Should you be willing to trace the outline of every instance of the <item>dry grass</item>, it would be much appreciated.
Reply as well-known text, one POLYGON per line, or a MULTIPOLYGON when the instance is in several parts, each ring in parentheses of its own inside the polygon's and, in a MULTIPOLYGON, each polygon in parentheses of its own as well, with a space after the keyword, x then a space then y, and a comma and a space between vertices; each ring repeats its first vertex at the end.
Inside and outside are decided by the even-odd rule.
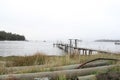
POLYGON ((36 65, 40 65, 44 64, 47 59, 47 56, 43 54, 39 53, 36 53, 36 54, 28 56, 12 56, 6 57, 5 62, 6 60, 6 65, 7 67, 16 66, 25 66, 36 65))
MULTIPOLYGON (((85 62, 89 60, 91 60, 97 58, 111 58, 120 59, 120 54, 117 55, 113 54, 102 54, 90 55, 84 56, 86 55, 76 55, 73 57, 69 56, 71 55, 57 56, 49 56, 39 53, 34 54, 36 55, 26 56, 14 56, 4 57, 4 59, 3 59, 6 63, 5 67, 2 67, 1 65, 0 70, 0 74, 8 74, 13 72, 7 72, 4 68, 6 67, 25 66, 41 65, 47 65, 44 67, 48 67, 52 68, 53 67, 67 65, 72 64, 76 64, 85 62)), ((22 71, 18 73, 36 72, 45 71, 49 71, 44 69, 45 68, 37 69, 33 67, 31 69, 22 71)))
POLYGON ((39 53, 34 54, 36 55, 26 56, 13 56, 5 57, 6 59, 5 58, 6 64, 7 67, 12 66, 25 66, 38 65, 42 65, 44 64, 49 65, 53 65, 58 66, 72 64, 78 63, 82 63, 89 60, 97 58, 116 58, 114 59, 119 58, 120 60, 120 54, 115 54, 117 55, 111 54, 103 54, 89 55, 85 56, 87 55, 76 55, 73 57, 69 56, 71 55, 57 56, 49 56, 39 53))

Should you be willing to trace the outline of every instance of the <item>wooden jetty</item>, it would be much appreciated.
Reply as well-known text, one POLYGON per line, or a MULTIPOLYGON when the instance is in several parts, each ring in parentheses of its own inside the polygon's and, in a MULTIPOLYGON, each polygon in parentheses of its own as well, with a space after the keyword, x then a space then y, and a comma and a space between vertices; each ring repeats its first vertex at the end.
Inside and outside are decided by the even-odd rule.
POLYGON ((113 53, 111 52, 101 50, 97 50, 88 48, 82 48, 77 46, 77 39, 74 39, 75 40, 75 44, 74 45, 76 46, 73 46, 72 41, 73 39, 68 39, 70 40, 70 44, 64 44, 61 42, 62 43, 57 43, 53 45, 64 51, 70 54, 77 54, 88 55, 92 55, 94 53, 113 53))

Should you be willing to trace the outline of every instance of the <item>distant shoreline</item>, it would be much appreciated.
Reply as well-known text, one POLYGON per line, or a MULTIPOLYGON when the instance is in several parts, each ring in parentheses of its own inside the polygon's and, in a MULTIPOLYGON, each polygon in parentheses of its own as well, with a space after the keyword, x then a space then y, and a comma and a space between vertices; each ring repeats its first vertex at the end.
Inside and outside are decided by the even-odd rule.
POLYGON ((120 42, 120 40, 115 40, 103 39, 99 39, 101 40, 96 40, 93 42, 120 42))

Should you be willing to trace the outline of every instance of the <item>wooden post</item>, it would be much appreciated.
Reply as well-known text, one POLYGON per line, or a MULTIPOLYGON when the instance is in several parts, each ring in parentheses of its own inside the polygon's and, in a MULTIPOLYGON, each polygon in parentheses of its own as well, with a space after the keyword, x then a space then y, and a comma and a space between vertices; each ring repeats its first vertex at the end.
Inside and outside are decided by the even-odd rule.
POLYGON ((80 54, 80 49, 78 49, 78 53, 80 54))
POLYGON ((90 54, 91 56, 93 51, 91 50, 90 50, 90 54))
POLYGON ((68 39, 70 40, 70 56, 72 53, 72 47, 71 49, 72 45, 72 39, 68 39))
POLYGON ((89 50, 88 53, 88 55, 91 55, 91 50, 89 50))
POLYGON ((65 52, 68 52, 68 44, 65 44, 65 52))
POLYGON ((87 50, 85 50, 85 55, 87 55, 87 50))
POLYGON ((78 39, 75 39, 75 48, 77 48, 77 43, 78 39))
POLYGON ((83 53, 82 53, 84 56, 84 50, 83 48, 83 53))

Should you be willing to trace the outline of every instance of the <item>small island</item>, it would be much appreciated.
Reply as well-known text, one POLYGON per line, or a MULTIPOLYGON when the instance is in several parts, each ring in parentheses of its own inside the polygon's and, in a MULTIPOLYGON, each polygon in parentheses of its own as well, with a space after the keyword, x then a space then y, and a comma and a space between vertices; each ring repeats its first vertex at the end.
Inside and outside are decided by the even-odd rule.
POLYGON ((116 40, 104 39, 98 39, 100 40, 95 40, 95 42, 120 42, 120 40, 116 40))
POLYGON ((25 39, 26 38, 22 35, 16 34, 14 34, 10 32, 0 31, 0 41, 8 40, 11 41, 24 41, 25 39))

